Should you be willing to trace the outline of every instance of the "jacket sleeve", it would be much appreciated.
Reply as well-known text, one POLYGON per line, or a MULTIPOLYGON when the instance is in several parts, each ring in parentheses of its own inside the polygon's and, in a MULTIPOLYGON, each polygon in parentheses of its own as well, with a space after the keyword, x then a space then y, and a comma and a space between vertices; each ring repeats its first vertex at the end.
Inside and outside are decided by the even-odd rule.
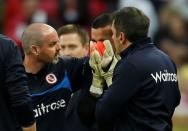
POLYGON ((112 85, 104 92, 104 94, 101 99, 99 99, 98 103, 97 101, 95 113, 97 121, 100 124, 106 125, 110 125, 115 119, 117 115, 121 115, 120 109, 123 107, 125 107, 128 101, 134 94, 138 89, 140 82, 139 74, 137 70, 136 70, 134 66, 127 62, 123 64, 119 64, 114 73, 112 85))
POLYGON ((84 88, 88 88, 90 86, 92 79, 92 74, 91 69, 89 65, 89 57, 85 57, 83 58, 72 58, 68 61, 67 65, 68 73, 71 83, 73 92, 77 91, 79 89, 84 88))
POLYGON ((25 71, 23 64, 23 62, 20 50, 18 48, 10 39, 6 44, 4 50, 5 57, 4 62, 5 74, 5 86, 8 92, 10 103, 17 120, 18 120, 21 126, 27 126, 31 125, 34 121, 34 115, 32 109, 31 102, 31 98, 29 92, 26 74, 25 71))

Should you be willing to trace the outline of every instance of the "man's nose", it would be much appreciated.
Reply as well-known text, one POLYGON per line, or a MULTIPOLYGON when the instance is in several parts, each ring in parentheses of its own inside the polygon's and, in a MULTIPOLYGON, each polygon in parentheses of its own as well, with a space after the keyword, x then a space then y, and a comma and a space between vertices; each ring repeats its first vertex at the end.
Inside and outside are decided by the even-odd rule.
POLYGON ((69 49, 65 48, 62 52, 64 56, 71 56, 71 51, 69 49))
POLYGON ((56 50, 59 51, 61 50, 61 46, 59 42, 56 44, 56 50))

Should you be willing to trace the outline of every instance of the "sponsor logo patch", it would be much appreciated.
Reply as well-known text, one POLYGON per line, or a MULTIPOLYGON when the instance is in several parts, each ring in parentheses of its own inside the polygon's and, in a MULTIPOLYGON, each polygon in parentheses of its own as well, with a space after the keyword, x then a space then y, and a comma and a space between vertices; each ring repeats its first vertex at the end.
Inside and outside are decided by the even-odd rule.
POLYGON ((156 83, 161 82, 177 82, 177 74, 173 73, 170 73, 166 70, 162 71, 156 72, 155 73, 151 73, 152 78, 154 79, 156 83))
POLYGON ((35 118, 39 117, 40 116, 44 115, 52 111, 58 110, 66 107, 66 103, 64 99, 59 99, 61 100, 58 100, 54 102, 47 104, 42 103, 38 104, 34 110, 33 110, 35 114, 35 118))

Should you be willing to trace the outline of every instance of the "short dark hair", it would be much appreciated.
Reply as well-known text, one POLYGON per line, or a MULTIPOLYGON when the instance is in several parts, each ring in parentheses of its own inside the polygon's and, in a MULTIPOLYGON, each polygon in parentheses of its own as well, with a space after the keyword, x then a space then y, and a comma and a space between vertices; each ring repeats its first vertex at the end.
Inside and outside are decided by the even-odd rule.
POLYGON ((65 25, 59 28, 57 32, 59 37, 62 35, 74 33, 78 34, 80 38, 82 44, 90 43, 89 42, 89 36, 87 31, 79 25, 75 24, 69 24, 65 25))
POLYGON ((96 29, 99 28, 107 26, 112 24, 112 14, 108 13, 104 13, 100 15, 95 18, 92 23, 91 27, 96 29))
POLYGON ((148 17, 140 10, 134 7, 125 7, 114 13, 113 17, 113 21, 115 29, 116 29, 117 33, 116 35, 119 35, 120 32, 122 32, 126 35, 127 39, 131 42, 135 42, 136 41, 144 38, 147 37, 148 33, 149 26, 150 22, 148 17))

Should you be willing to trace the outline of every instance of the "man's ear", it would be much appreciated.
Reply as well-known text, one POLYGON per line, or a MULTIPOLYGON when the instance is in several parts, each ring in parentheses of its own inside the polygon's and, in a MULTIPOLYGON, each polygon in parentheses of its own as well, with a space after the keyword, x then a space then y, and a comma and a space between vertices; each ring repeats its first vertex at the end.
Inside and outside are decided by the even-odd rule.
POLYGON ((119 39, 121 44, 125 44, 126 42, 125 41, 127 40, 125 34, 122 32, 120 32, 119 39))
POLYGON ((31 45, 30 49, 31 53, 36 55, 37 57, 39 54, 39 47, 35 45, 31 45))
POLYGON ((125 34, 126 33, 120 32, 120 42, 125 48, 129 47, 132 43, 128 40, 125 34))

